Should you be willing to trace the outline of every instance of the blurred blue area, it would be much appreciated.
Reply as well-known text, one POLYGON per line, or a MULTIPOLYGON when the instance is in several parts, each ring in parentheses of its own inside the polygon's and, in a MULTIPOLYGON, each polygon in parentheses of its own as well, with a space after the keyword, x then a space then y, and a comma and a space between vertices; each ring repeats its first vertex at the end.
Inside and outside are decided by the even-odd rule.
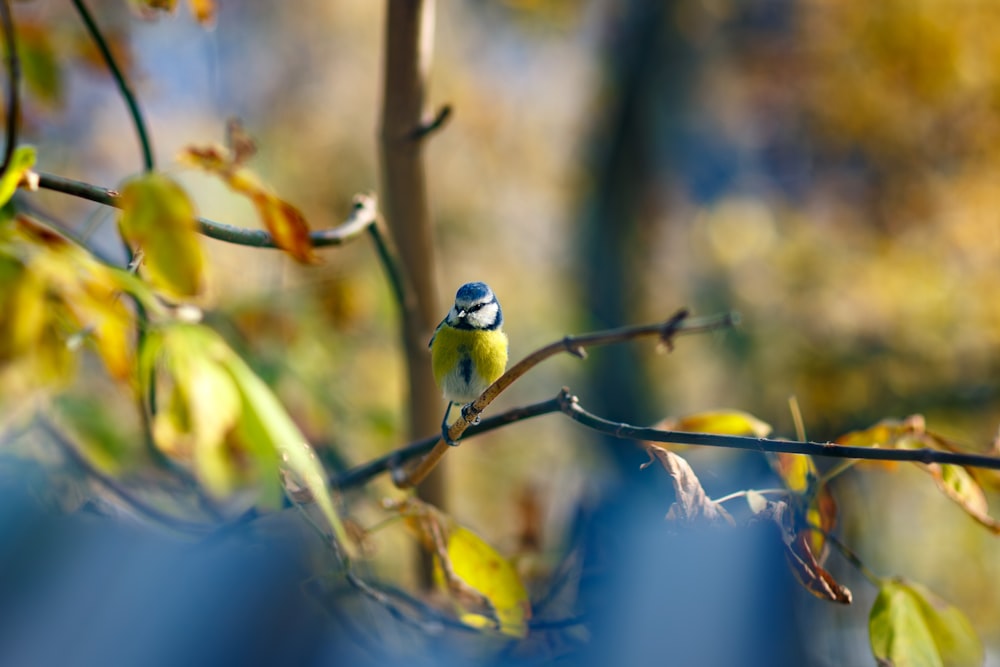
POLYGON ((810 664, 803 647, 802 629, 795 621, 797 605, 803 595, 788 569, 776 525, 762 523, 738 528, 704 526, 678 531, 663 521, 664 503, 647 504, 628 501, 612 502, 601 508, 588 530, 588 551, 602 554, 600 560, 608 569, 608 577, 582 594, 593 607, 593 645, 587 650, 585 664, 595 667, 609 665, 649 666, 670 664, 688 667, 790 667, 810 664))
POLYGON ((316 607, 301 594, 302 569, 298 566, 299 546, 287 543, 255 541, 236 535, 217 542, 191 543, 91 514, 59 516, 47 512, 28 488, 6 486, 0 492, 0 642, 0 664, 24 667, 52 665, 80 666, 113 665, 175 666, 190 665, 317 664, 332 640, 316 607))
MULTIPOLYGON (((347 593, 320 600, 305 593, 304 545, 267 537, 251 525, 230 528, 196 543, 86 512, 64 515, 51 512, 44 504, 45 475, 33 464, 22 468, 3 466, 0 487, 0 665, 49 666, 348 665, 385 665, 544 664, 565 629, 534 631, 525 645, 497 655, 466 650, 479 641, 472 631, 425 632, 394 617, 387 608, 347 593)), ((560 656, 566 664, 791 666, 805 664, 794 623, 792 581, 784 564, 779 536, 767 527, 670 533, 662 522, 663 502, 644 503, 621 493, 579 522, 585 558, 579 601, 587 613, 591 640, 560 656)))

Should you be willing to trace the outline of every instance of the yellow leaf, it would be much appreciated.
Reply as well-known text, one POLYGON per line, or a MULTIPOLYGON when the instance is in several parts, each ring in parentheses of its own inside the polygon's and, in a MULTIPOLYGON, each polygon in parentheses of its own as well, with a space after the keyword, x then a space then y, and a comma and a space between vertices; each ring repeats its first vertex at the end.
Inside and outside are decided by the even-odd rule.
POLYGON ((29 271, 20 259, 0 253, 0 311, 4 316, 0 321, 0 363, 7 363, 27 353, 40 338, 46 325, 45 298, 45 285, 34 272, 29 271))
POLYGON ((217 11, 215 0, 189 0, 189 7, 197 22, 206 29, 210 29, 215 26, 217 11))
MULTIPOLYGON (((947 439, 927 431, 923 417, 919 415, 913 415, 902 421, 884 420, 868 429, 849 433, 837 439, 837 443, 861 446, 880 446, 899 449, 944 449, 948 451, 962 451, 947 439)), ((1000 522, 990 515, 985 492, 970 471, 964 467, 951 464, 916 464, 931 475, 939 489, 974 519, 993 533, 1000 534, 1000 522)))
POLYGON ((36 160, 36 152, 34 147, 25 145, 16 148, 6 170, 0 177, 0 206, 5 205, 13 196, 15 192, 25 179, 36 160))
POLYGON ((452 572, 465 584, 486 598, 492 607, 502 633, 517 637, 527 636, 527 622, 530 617, 530 605, 527 593, 512 565, 476 534, 457 525, 450 532, 447 542, 447 552, 452 572))
POLYGON ((801 454, 776 453, 769 459, 775 471, 781 478, 789 490, 799 494, 805 493, 809 488, 811 481, 816 479, 817 475, 815 464, 809 455, 801 454))
POLYGON ((768 424, 745 412, 737 410, 718 410, 696 413, 676 418, 670 418, 661 422, 663 429, 690 432, 698 432, 728 435, 753 436, 760 438, 768 437, 773 428, 768 424))
POLYGON ((203 290, 205 259, 197 234, 197 218, 194 206, 183 189, 172 180, 161 174, 150 173, 126 181, 121 188, 122 212, 119 219, 121 232, 130 245, 142 251, 144 271, 153 287, 173 297, 180 298, 195 296, 203 290))
POLYGON ((407 525, 416 532, 424 548, 432 553, 435 559, 435 575, 439 586, 448 594, 458 610, 461 621, 473 627, 498 630, 504 634, 516 637, 526 636, 531 615, 530 603, 527 592, 513 566, 475 533, 463 527, 438 509, 415 498, 409 498, 402 501, 386 503, 388 508, 395 509, 408 519, 407 525))
POLYGON ((899 579, 886 579, 881 582, 880 590, 869 615, 869 634, 873 654, 880 663, 902 667, 921 667, 939 665, 943 667, 980 667, 984 661, 983 647, 971 624, 962 612, 919 584, 899 579))
POLYGON ((986 496, 983 490, 966 468, 957 465, 947 464, 930 464, 923 467, 932 475, 938 488, 974 519, 995 534, 1000 534, 1000 523, 990 515, 986 496))
POLYGON ((31 261, 31 269, 44 282, 49 299, 49 317, 74 322, 77 330, 69 332, 74 339, 86 342, 96 350, 112 378, 124 381, 132 379, 134 317, 122 300, 122 287, 135 288, 135 281, 129 282, 124 272, 105 266, 93 258, 86 250, 51 232, 34 226, 30 221, 18 218, 19 231, 28 242, 37 247, 31 261))

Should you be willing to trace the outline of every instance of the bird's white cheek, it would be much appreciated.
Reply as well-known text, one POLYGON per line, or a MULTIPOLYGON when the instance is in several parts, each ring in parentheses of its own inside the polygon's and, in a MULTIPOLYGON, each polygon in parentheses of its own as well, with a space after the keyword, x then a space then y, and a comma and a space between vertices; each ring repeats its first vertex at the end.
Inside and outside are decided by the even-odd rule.
POLYGON ((471 325, 475 328, 486 329, 491 327, 497 319, 497 306, 494 302, 484 306, 478 310, 468 315, 468 319, 471 325))

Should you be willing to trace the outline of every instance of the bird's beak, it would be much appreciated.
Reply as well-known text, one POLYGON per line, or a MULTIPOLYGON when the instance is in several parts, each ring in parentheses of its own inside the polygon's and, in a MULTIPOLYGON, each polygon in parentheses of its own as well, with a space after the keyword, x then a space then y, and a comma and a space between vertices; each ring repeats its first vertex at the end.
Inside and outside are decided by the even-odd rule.
POLYGON ((461 319, 466 317, 467 313, 467 311, 463 310, 459 310, 457 316, 461 319))

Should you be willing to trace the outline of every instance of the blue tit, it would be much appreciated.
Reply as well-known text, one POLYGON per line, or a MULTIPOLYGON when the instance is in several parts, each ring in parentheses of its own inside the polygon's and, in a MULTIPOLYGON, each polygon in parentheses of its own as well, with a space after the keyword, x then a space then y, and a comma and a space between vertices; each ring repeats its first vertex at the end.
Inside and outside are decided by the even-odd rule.
POLYGON ((471 282, 463 285, 458 289, 453 307, 437 328, 430 341, 433 375, 445 398, 449 402, 442 421, 442 434, 445 441, 454 444, 447 435, 449 415, 454 404, 470 404, 489 386, 504 373, 508 358, 508 339, 502 330, 503 318, 501 308, 491 288, 483 282, 471 282))

